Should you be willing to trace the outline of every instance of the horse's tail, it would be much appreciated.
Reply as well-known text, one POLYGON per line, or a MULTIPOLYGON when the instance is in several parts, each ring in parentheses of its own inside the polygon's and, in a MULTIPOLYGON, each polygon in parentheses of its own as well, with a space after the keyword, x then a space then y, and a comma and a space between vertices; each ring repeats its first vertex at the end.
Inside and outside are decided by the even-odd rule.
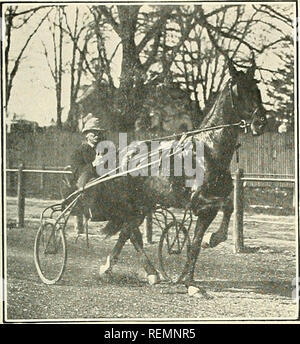
POLYGON ((120 219, 113 219, 115 220, 110 220, 102 230, 101 228, 102 233, 106 235, 106 238, 108 238, 116 234, 120 231, 124 221, 120 219))

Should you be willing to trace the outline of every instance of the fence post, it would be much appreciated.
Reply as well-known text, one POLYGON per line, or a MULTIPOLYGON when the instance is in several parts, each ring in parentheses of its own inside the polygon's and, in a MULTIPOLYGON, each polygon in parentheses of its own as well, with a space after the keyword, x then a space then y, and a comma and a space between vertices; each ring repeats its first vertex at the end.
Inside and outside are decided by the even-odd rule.
POLYGON ((295 211, 296 207, 296 182, 294 182, 293 189, 293 208, 295 211))
POLYGON ((17 194, 18 210, 18 214, 17 227, 19 228, 23 228, 24 226, 25 205, 25 194, 24 175, 23 168, 24 170, 24 165, 22 162, 19 166, 18 173, 18 181, 17 194))
POLYGON ((233 230, 234 252, 239 253, 243 251, 244 246, 243 229, 243 223, 244 201, 244 191, 242 178, 244 174, 243 169, 239 169, 235 172, 234 179, 234 217, 233 230))
POLYGON ((146 237, 147 243, 151 244, 153 243, 152 238, 152 212, 149 212, 145 218, 144 225, 144 232, 146 235, 146 237))
MULTIPOLYGON (((10 194, 12 191, 12 178, 11 174, 12 174, 11 172, 7 173, 6 171, 6 192, 10 194)), ((10 169, 12 165, 11 162, 10 158, 8 156, 7 163, 7 168, 10 169)))
MULTIPOLYGON (((40 193, 43 199, 46 197, 44 197, 45 195, 45 181, 44 174, 45 173, 41 172, 40 177, 40 193)), ((43 164, 41 169, 44 170, 45 170, 45 165, 43 164)))

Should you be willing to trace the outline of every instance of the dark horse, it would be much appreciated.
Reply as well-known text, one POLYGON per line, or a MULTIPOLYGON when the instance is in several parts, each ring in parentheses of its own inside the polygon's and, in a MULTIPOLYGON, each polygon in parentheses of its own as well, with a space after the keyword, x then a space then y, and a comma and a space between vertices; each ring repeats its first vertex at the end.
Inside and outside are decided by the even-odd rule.
POLYGON ((222 222, 218 231, 212 234, 208 244, 210 247, 214 247, 227 239, 228 225, 233 209, 229 196, 233 188, 232 180, 229 168, 237 143, 239 127, 229 125, 243 120, 247 122, 253 135, 262 135, 266 122, 265 111, 257 84, 257 80, 254 79, 255 65, 249 68, 247 72, 237 71, 230 61, 229 65, 230 79, 225 85, 217 97, 214 105, 204 119, 199 129, 203 129, 217 126, 224 126, 220 129, 203 132, 193 136, 192 140, 198 140, 204 142, 204 159, 205 171, 202 185, 192 192, 174 190, 172 178, 160 176, 154 177, 133 177, 129 175, 104 182, 86 191, 83 197, 84 211, 87 216, 92 202, 97 201, 99 213, 97 217, 99 221, 109 221, 105 229, 106 234, 111 235, 119 232, 119 237, 111 253, 107 258, 106 264, 100 267, 100 275, 109 272, 117 261, 120 253, 126 241, 130 239, 142 261, 150 283, 159 283, 159 274, 150 261, 143 248, 142 236, 139 229, 147 213, 153 209, 157 203, 167 206, 177 206, 171 202, 181 198, 183 204, 188 205, 193 212, 197 219, 188 257, 183 272, 180 277, 180 281, 185 284, 190 295, 196 290, 195 296, 206 292, 199 287, 195 285, 194 278, 195 265, 199 254, 204 234, 220 209, 222 209, 224 214, 222 222))

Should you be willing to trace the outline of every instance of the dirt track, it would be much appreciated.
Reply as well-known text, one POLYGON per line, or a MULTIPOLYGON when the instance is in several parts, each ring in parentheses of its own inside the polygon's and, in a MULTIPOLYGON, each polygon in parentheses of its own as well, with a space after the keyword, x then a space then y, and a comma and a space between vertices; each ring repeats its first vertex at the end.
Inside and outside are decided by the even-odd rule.
MULTIPOLYGON (((155 286, 148 286, 145 281, 133 247, 130 243, 126 244, 119 262, 111 276, 100 281, 97 276, 100 261, 104 262, 105 258, 115 241, 116 236, 104 241, 97 226, 92 225, 90 238, 91 246, 87 251, 83 237, 76 243, 73 235, 68 237, 68 259, 66 271, 59 285, 49 286, 42 284, 36 272, 33 260, 33 244, 38 225, 37 219, 41 209, 47 203, 28 200, 26 204, 26 227, 22 230, 14 228, 7 230, 7 320, 26 319, 95 319, 104 321, 108 319, 198 319, 219 319, 296 318, 297 304, 292 298, 292 281, 296 274, 296 243, 293 217, 284 217, 260 215, 250 218, 265 221, 270 220, 287 224, 273 224, 249 222, 245 226, 245 244, 250 253, 233 254, 231 235, 227 241, 214 249, 202 250, 196 272, 196 279, 201 280, 202 284, 213 298, 212 300, 190 298, 186 295, 184 287, 171 285, 165 283, 155 286)), ((155 232, 154 245, 146 245, 147 252, 156 261, 159 232, 155 232)), ((7 220, 15 218, 16 211, 15 200, 9 198, 7 209, 7 220)), ((218 216, 208 232, 215 230, 220 220, 218 216)), ((67 232, 72 233, 72 227, 67 232)))

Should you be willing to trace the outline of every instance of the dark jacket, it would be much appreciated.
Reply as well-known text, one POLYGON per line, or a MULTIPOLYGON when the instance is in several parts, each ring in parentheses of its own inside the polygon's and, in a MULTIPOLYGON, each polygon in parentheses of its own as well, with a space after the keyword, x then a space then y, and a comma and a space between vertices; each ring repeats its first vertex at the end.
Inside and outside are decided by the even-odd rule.
POLYGON ((88 174, 90 178, 95 177, 97 176, 95 167, 92 166, 92 162, 95 160, 96 154, 96 150, 90 146, 87 142, 83 142, 73 153, 71 156, 71 166, 73 174, 73 178, 72 178, 75 183, 82 174, 88 174))

